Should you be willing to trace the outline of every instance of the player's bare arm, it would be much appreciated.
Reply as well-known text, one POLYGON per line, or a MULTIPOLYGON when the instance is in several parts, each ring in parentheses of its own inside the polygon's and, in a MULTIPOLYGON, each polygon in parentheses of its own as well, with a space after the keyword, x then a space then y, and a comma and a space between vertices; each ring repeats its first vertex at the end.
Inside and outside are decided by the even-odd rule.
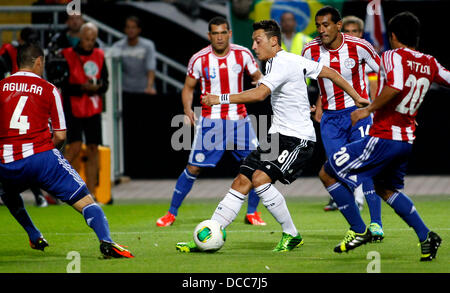
POLYGON ((256 86, 259 80, 263 78, 263 75, 260 70, 257 70, 256 72, 251 75, 252 81, 252 85, 255 85, 256 86))
POLYGON ((315 121, 319 123, 320 123, 323 113, 322 103, 320 95, 319 95, 316 102, 313 116, 315 121))
POLYGON ((379 96, 375 98, 373 102, 367 107, 366 108, 358 109, 352 112, 351 115, 352 125, 355 125, 357 121, 367 117, 372 113, 381 108, 394 98, 400 91, 397 90, 389 86, 385 86, 379 96))
POLYGON ((351 85, 335 70, 326 66, 323 66, 322 70, 318 77, 321 78, 327 78, 329 79, 335 84, 343 90, 349 94, 354 101, 356 106, 360 108, 369 105, 370 103, 369 101, 361 97, 351 85))
POLYGON ((197 84, 197 80, 191 77, 187 76, 185 82, 184 86, 182 90, 182 101, 184 112, 187 118, 190 125, 194 125, 197 118, 195 115, 194 111, 192 109, 192 105, 194 96, 194 92, 196 84, 197 84))
MULTIPOLYGON (((255 88, 236 94, 229 95, 229 104, 239 104, 252 103, 259 102, 265 100, 269 96, 271 92, 269 88, 263 84, 262 84, 256 88, 255 88)), ((208 94, 203 97, 203 103, 209 106, 220 104, 220 97, 216 95, 212 95, 208 93, 208 94)))
POLYGON ((146 93, 152 95, 156 95, 157 93, 155 88, 154 87, 155 73, 153 70, 149 70, 147 73, 147 86, 145 90, 146 93))
POLYGON ((59 131, 57 130, 53 132, 53 135, 52 140, 55 147, 55 148, 60 149, 63 145, 66 139, 66 130, 61 130, 59 131))

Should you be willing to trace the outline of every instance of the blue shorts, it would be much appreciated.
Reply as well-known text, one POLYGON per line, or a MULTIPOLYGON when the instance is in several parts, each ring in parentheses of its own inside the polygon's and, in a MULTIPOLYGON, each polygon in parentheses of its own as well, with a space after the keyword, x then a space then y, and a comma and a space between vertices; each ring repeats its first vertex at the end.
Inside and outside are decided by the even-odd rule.
POLYGON ((366 136, 364 139, 345 145, 338 151, 330 156, 324 166, 325 171, 330 175, 345 183, 351 188, 355 188, 363 182, 372 178, 375 185, 391 190, 399 190, 404 188, 404 177, 406 173, 408 160, 412 151, 412 143, 384 139, 376 137, 366 136))
POLYGON ((327 158, 328 157, 338 151, 343 146, 351 142, 359 140, 368 135, 369 129, 372 124, 372 117, 370 116, 357 122, 356 126, 352 126, 351 119, 351 113, 358 108, 355 106, 343 110, 329 111, 325 110, 321 119, 320 126, 322 140, 327 158))
POLYGON ((194 139, 188 162, 191 165, 202 167, 215 167, 223 155, 226 150, 231 151, 236 160, 240 161, 249 155, 252 151, 256 149, 258 145, 258 141, 254 131, 249 117, 238 120, 211 119, 200 117, 196 130, 194 139))
POLYGON ((6 194, 17 194, 32 186, 38 186, 48 192, 62 201, 71 205, 90 193, 85 183, 76 171, 68 162, 58 150, 54 149, 49 151, 41 152, 20 160, 5 164, 0 164, 0 179, 6 194))

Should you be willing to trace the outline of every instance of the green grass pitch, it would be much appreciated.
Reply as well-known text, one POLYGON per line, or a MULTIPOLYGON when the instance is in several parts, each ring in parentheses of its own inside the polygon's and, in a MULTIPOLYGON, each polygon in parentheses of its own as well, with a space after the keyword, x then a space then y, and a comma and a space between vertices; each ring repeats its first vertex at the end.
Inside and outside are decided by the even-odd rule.
MULTIPOLYGON (((373 251, 380 257, 379 268, 381 273, 450 273, 450 252, 449 248, 450 226, 448 210, 449 196, 434 197, 413 197, 417 209, 428 226, 442 237, 443 243, 435 260, 425 263, 419 261, 420 251, 415 233, 384 202, 382 207, 385 235, 385 240, 381 243, 367 244, 353 251, 339 255, 333 252, 333 247, 341 241, 348 227, 340 212, 324 212, 322 209, 328 198, 287 198, 287 203, 295 223, 305 242, 304 246, 287 253, 275 253, 271 251, 281 238, 281 228, 261 204, 259 209, 268 225, 264 227, 257 227, 244 224, 245 203, 235 222, 227 228, 227 239, 224 247, 216 253, 179 253, 174 249, 177 242, 191 240, 193 228, 201 221, 211 216, 219 200, 195 200, 187 198, 180 210, 178 219, 172 227, 158 228, 155 224, 156 219, 165 213, 168 207, 168 201, 116 201, 114 205, 102 206, 109 221, 113 239, 120 244, 128 246, 135 256, 135 259, 102 259, 99 250, 99 244, 94 233, 85 223, 83 217, 66 205, 37 208, 28 203, 27 208, 33 220, 51 245, 44 252, 33 250, 29 247, 26 234, 4 206, 0 206, 0 273, 65 273, 72 259, 68 255, 72 250, 80 254, 80 272, 85 273, 289 273, 366 273, 372 259, 373 251)), ((366 205, 362 214, 367 224, 369 213, 366 205)))

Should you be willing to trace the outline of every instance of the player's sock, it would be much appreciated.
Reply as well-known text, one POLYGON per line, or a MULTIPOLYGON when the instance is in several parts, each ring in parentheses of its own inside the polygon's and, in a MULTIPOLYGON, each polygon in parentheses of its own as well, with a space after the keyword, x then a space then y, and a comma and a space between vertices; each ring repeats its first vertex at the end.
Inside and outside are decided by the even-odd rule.
POLYGON ((410 226, 414 229, 421 243, 427 239, 427 235, 430 230, 426 226, 422 220, 415 207, 414 204, 409 197, 404 194, 400 192, 396 192, 386 201, 403 220, 410 226))
POLYGON ((248 203, 247 214, 252 214, 256 212, 258 204, 259 204, 260 198, 253 189, 249 192, 248 199, 248 203))
POLYGON ((364 195, 363 188, 362 184, 355 188, 354 192, 355 200, 359 206, 363 206, 364 202, 364 195))
POLYGON ((113 241, 110 236, 109 224, 105 215, 101 207, 94 203, 83 207, 82 212, 88 226, 93 229, 97 236, 100 241, 114 242, 113 241))
POLYGON ((186 168, 179 177, 176 184, 173 194, 170 209, 169 207, 169 212, 174 215, 177 216, 178 210, 187 194, 189 193, 197 177, 189 172, 186 168))
POLYGON ((6 205, 10 212, 20 225, 24 228, 28 235, 30 240, 34 242, 40 237, 42 236, 41 232, 35 226, 32 221, 25 208, 23 200, 20 194, 14 195, 5 196, 2 191, 0 195, 4 204, 6 205))
POLYGON ((231 188, 226 195, 219 204, 211 218, 211 220, 215 220, 221 224, 224 229, 231 223, 232 223, 238 214, 245 200, 245 196, 239 192, 231 188))
POLYGON ((381 213, 381 197, 376 194, 372 180, 364 182, 363 182, 362 186, 369 210, 371 221, 371 223, 376 223, 380 225, 381 228, 382 226, 381 213))
POLYGON ((347 221, 350 225, 352 230, 357 233, 364 233, 366 229, 366 225, 362 219, 358 208, 355 202, 353 192, 344 184, 339 183, 341 182, 336 182, 336 183, 328 187, 327 186, 327 190, 337 204, 339 210, 343 214, 347 221))
POLYGON ((284 232, 293 236, 297 236, 298 232, 294 224, 283 196, 272 184, 268 183, 254 188, 259 197, 261 198, 264 205, 276 220, 281 224, 283 232, 284 232))

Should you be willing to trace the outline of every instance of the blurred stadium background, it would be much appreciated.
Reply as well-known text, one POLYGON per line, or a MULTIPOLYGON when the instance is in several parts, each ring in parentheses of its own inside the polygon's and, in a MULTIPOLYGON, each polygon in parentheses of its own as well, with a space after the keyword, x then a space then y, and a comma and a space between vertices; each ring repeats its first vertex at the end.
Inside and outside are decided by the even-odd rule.
MULTIPOLYGON (((341 10, 342 16, 353 15, 366 19, 368 0, 313 0, 309 1, 233 0, 97 1, 74 0, 80 4, 83 19, 97 24, 100 30, 99 38, 104 42, 110 76, 110 86, 106 96, 105 110, 103 114, 103 140, 105 145, 111 149, 111 177, 113 197, 158 197, 170 199, 175 180, 186 164, 189 150, 174 150, 170 142, 173 134, 181 125, 171 126, 173 117, 182 113, 181 94, 187 63, 192 54, 209 44, 207 37, 207 23, 213 16, 220 15, 227 17, 231 22, 235 43, 251 47, 251 22, 266 18, 277 18, 286 6, 293 5, 297 11, 298 28, 313 37, 315 32, 314 13, 323 6, 331 5, 341 10), (124 132, 122 128, 122 103, 120 60, 108 54, 109 47, 116 41, 124 36, 123 29, 125 18, 129 15, 136 15, 142 20, 142 36, 153 41, 157 51, 156 85, 158 94, 150 98, 140 100, 133 110, 136 126, 124 132), (124 178, 131 178, 131 182, 125 183, 124 178)), ((427 95, 418 115, 417 138, 414 145, 414 154, 409 166, 408 194, 450 194, 450 143, 449 128, 450 90, 434 85, 427 95)), ((22 0, 10 1, 0 0, 0 40, 2 44, 16 41, 21 28, 32 27, 39 31, 41 44, 47 44, 53 35, 64 28, 64 16, 69 1, 59 0, 22 0)), ((382 0, 382 6, 385 22, 397 13, 407 10, 417 15, 422 23, 420 50, 436 57, 443 66, 450 69, 450 56, 448 52, 446 31, 449 2, 442 0, 415 1, 411 0, 382 0)), ((217 167, 203 172, 192 192, 193 196, 223 195, 238 169, 238 164, 226 154, 217 167), (216 187, 223 186, 223 192, 216 187)), ((303 194, 326 196, 326 192, 320 185, 317 174, 325 159, 323 149, 319 141, 312 164, 305 170, 305 177, 291 186, 280 188, 286 196, 303 194)), ((248 106, 249 113, 255 115, 270 115, 270 100, 248 106)), ((197 93, 194 106, 200 106, 197 93)))

